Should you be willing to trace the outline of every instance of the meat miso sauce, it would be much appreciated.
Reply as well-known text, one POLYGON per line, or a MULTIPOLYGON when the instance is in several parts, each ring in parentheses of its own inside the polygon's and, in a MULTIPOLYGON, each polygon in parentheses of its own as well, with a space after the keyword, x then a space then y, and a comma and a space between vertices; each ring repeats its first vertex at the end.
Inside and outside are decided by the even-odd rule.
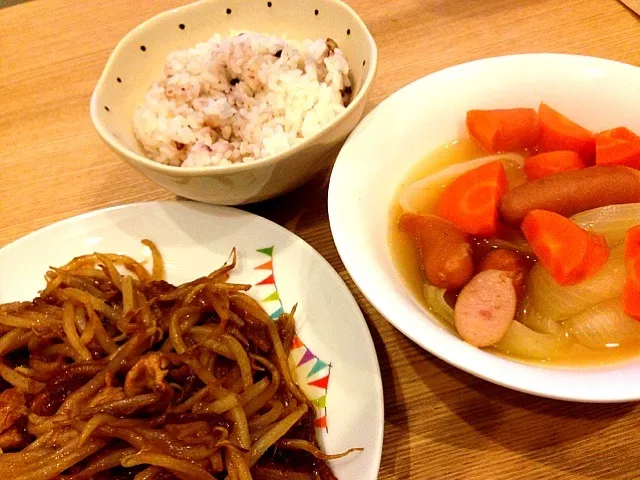
POLYGON ((394 263, 411 294, 440 320, 443 327, 475 346, 522 361, 567 366, 607 365, 629 359, 640 354, 640 136, 623 127, 593 134, 543 103, 539 109, 468 111, 467 124, 471 136, 441 146, 407 172, 390 209, 389 245, 394 263))
POLYGON ((315 408, 294 381, 287 359, 295 330, 294 310, 273 321, 259 303, 245 292, 252 286, 228 281, 236 262, 235 248, 229 261, 209 275, 175 287, 164 280, 164 262, 154 243, 143 239, 154 259, 151 271, 128 256, 108 253, 84 255, 46 273, 47 287, 31 302, 0 303, 0 470, 20 480, 160 479, 209 480, 228 478, 337 480, 325 460, 339 458, 361 448, 330 456, 320 451, 314 428, 315 408))

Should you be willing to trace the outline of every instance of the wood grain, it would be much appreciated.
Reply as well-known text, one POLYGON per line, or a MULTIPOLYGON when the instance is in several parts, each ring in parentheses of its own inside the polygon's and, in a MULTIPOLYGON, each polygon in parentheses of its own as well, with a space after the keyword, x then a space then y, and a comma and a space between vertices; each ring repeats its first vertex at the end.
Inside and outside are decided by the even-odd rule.
MULTIPOLYGON (((581 405, 537 398, 489 384, 445 364, 419 348, 391 327, 365 300, 346 273, 331 238, 326 210, 328 172, 288 196, 246 208, 288 227, 322 253, 346 281, 362 309, 375 342, 383 376, 386 415, 384 448, 380 479, 635 479, 640 477, 640 455, 637 443, 640 411, 637 405, 581 405)), ((115 158, 93 130, 88 113, 89 97, 112 48, 129 29, 157 12, 185 3, 178 1, 88 0, 80 3, 63 0, 38 0, 0 10, 0 246, 54 221, 105 206, 173 197, 115 158)), ((405 84, 443 67, 483 57, 524 52, 567 52, 609 58, 636 65, 640 64, 640 24, 636 16, 616 0, 396 0, 392 3, 373 0, 349 0, 373 32, 380 50, 380 65, 368 109, 405 84)))

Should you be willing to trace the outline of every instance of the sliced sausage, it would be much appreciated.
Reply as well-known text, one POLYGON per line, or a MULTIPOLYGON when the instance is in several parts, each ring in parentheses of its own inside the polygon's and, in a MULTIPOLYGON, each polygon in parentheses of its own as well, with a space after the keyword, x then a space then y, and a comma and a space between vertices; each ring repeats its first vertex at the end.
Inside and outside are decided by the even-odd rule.
POLYGON ((526 214, 532 210, 539 209, 552 211, 568 217, 580 212, 608 205, 640 202, 640 171, 624 166, 595 166, 578 170, 558 173, 550 176, 528 182, 517 187, 503 195, 500 205, 500 214, 505 222, 516 227, 520 226, 526 214))
POLYGON ((450 222, 435 215, 422 215, 407 213, 401 216, 399 220, 400 226, 411 233, 416 239, 420 249, 423 261, 423 268, 426 279, 432 284, 440 288, 457 290, 466 284, 472 276, 474 267, 472 256, 472 250, 465 234, 450 222))
POLYGON ((526 277, 530 267, 529 263, 526 258, 514 251, 503 249, 495 249, 488 252, 479 263, 478 268, 478 272, 489 270, 497 270, 504 271, 509 277, 513 283, 518 300, 524 296, 525 291, 526 277))
POLYGON ((461 337, 470 344, 479 347, 485 347, 493 345, 503 338, 510 326, 514 318, 516 309, 516 293, 511 279, 505 272, 497 270, 487 270, 477 274, 461 291, 456 302, 454 310, 454 324, 461 337))

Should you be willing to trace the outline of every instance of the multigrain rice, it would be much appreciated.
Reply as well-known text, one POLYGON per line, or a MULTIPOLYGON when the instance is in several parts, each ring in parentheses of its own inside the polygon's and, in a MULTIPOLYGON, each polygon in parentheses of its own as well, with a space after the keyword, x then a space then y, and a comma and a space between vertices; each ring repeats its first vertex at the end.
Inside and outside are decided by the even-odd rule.
POLYGON ((164 68, 164 77, 153 85, 133 117, 135 135, 151 159, 164 164, 187 167, 226 165, 251 161, 286 150, 302 140, 315 134, 344 110, 350 99, 351 89, 348 64, 343 53, 332 39, 293 41, 271 35, 246 32, 228 37, 216 36, 189 49, 171 52, 164 68))

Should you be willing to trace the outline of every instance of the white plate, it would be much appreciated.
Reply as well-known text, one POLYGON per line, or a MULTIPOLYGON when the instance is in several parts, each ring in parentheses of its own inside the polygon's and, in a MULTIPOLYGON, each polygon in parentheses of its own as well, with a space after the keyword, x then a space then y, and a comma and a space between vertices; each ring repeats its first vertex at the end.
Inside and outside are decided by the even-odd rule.
POLYGON ((331 177, 328 202, 331 228, 338 251, 347 269, 364 295, 393 325, 418 344, 440 358, 470 373, 504 386, 547 397, 592 402, 614 402, 640 399, 640 359, 621 364, 583 368, 554 368, 530 365, 503 358, 473 347, 449 332, 411 296, 394 267, 387 242, 389 210, 393 196, 410 167, 439 146, 465 135, 465 114, 468 109, 535 107, 545 101, 593 131, 624 125, 640 133, 640 68, 597 58, 551 54, 530 54, 485 59, 449 68, 425 77, 405 87, 387 99, 364 119, 352 134, 340 152, 331 177))
POLYGON ((316 428, 321 444, 327 452, 340 452, 352 447, 364 447, 364 451, 330 463, 339 479, 376 480, 381 456, 383 429, 383 397, 380 372, 372 340, 361 312, 342 279, 314 249, 289 231, 265 219, 236 209, 210 206, 189 202, 153 202, 128 205, 94 212, 65 220, 44 228, 0 249, 0 302, 32 299, 44 285, 43 276, 49 266, 62 265, 78 255, 96 251, 125 253, 139 260, 149 258, 149 252, 139 241, 147 237, 157 244, 165 260, 168 281, 177 284, 205 275, 222 265, 234 246, 238 249, 238 264, 232 279, 255 285, 250 291, 274 317, 281 307, 288 311, 297 302, 296 323, 298 340, 290 354, 298 380, 307 394, 315 400, 317 419, 326 418, 327 428, 316 428))

